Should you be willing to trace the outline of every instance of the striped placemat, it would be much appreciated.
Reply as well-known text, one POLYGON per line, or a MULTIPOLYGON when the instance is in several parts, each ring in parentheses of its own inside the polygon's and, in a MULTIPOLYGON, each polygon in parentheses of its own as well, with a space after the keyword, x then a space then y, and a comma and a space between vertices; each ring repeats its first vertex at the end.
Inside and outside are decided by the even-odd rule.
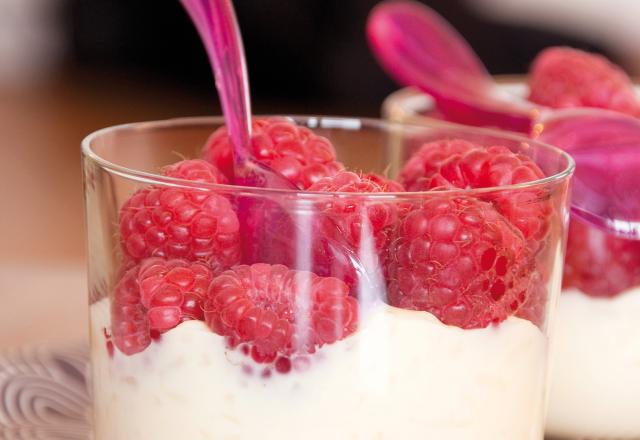
POLYGON ((90 438, 90 413, 91 403, 89 393, 88 354, 85 348, 79 347, 53 351, 45 346, 32 348, 0 352, 0 438, 10 440, 18 439, 77 440, 86 440, 90 438))

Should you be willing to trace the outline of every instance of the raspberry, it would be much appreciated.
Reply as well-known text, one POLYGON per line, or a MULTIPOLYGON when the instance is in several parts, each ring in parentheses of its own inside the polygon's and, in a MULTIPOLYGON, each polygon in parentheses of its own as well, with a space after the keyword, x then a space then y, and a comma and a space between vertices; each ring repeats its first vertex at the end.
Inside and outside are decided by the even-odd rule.
POLYGON ((214 274, 210 268, 203 263, 186 261, 181 259, 166 260, 162 258, 155 257, 144 260, 140 265, 138 275, 141 299, 142 304, 147 308, 151 329, 165 330, 173 327, 185 319, 204 320, 202 302, 214 274), (172 321, 153 320, 154 316, 172 317, 172 321))
POLYGON ((115 344, 121 352, 130 355, 144 350, 150 343, 153 332, 164 332, 189 319, 204 319, 202 302, 213 276, 211 269, 202 263, 193 263, 178 259, 166 260, 159 257, 144 259, 140 264, 126 271, 114 290, 112 306, 112 331, 115 344))
MULTIPOLYGON (((324 199, 316 205, 320 213, 319 217, 330 220, 333 225, 337 228, 336 232, 343 236, 350 245, 357 249, 360 245, 363 228, 362 221, 366 217, 369 221, 368 227, 376 249, 382 249, 388 242, 389 229, 397 222, 397 211, 394 203, 384 202, 368 202, 364 200, 347 196, 336 196, 324 199)), ((350 171, 342 171, 334 176, 321 179, 309 188, 309 191, 326 192, 357 193, 377 193, 386 192, 387 188, 402 189, 399 184, 387 180, 380 176, 371 177, 366 175, 360 176, 350 171)))
MULTIPOLYGON (((252 147, 255 158, 283 175, 301 189, 306 189, 322 177, 330 176, 345 168, 337 159, 334 148, 328 139, 316 135, 308 128, 298 126, 284 118, 269 118, 267 119, 255 119, 252 124, 252 147)), ((203 157, 223 172, 229 180, 233 181, 232 143, 228 135, 226 127, 220 127, 209 138, 203 152, 203 157)))
POLYGON ((598 297, 612 297, 635 285, 640 285, 640 241, 621 238, 606 233, 594 227, 577 220, 571 220, 569 229, 563 283, 563 287, 574 287, 588 295, 598 297))
MULTIPOLYGON (((356 196, 350 198, 347 194, 334 197, 309 197, 309 209, 300 209, 301 204, 295 201, 293 206, 285 206, 265 201, 259 209, 248 210, 246 218, 247 232, 243 254, 245 264, 268 262, 272 264, 282 264, 298 270, 309 270, 321 276, 334 276, 353 286, 357 278, 353 257, 357 258, 362 242, 360 236, 363 230, 372 238, 372 250, 384 249, 390 238, 399 207, 389 200, 363 203, 363 199, 356 196), (311 243, 306 247, 310 253, 309 258, 300 255, 296 243, 300 240, 311 243), (362 219, 366 216, 370 220, 363 229, 362 219)), ((329 191, 375 193, 389 191, 398 192, 403 190, 401 185, 384 177, 372 174, 360 176, 354 173, 342 171, 333 177, 325 177, 310 187, 309 191, 329 191)), ((377 259, 370 264, 378 263, 377 259)))
POLYGON ((347 171, 342 171, 332 176, 326 177, 321 179, 309 188, 309 191, 326 192, 350 192, 359 193, 384 192, 382 185, 378 182, 385 182, 385 177, 375 175, 373 178, 363 175, 359 175, 353 172, 347 171))
MULTIPOLYGON (((354 254, 358 256, 371 249, 377 258, 384 255, 383 251, 388 247, 397 223, 399 206, 391 201, 370 201, 357 196, 353 197, 341 196, 326 197, 315 205, 317 212, 313 236, 314 263, 313 271, 321 275, 331 275, 347 281, 350 285, 354 283, 356 278, 355 268, 347 255, 337 255, 341 246, 332 246, 332 243, 342 243, 352 249, 354 254)), ((360 176, 352 172, 342 171, 334 176, 322 178, 308 189, 311 191, 353 193, 382 193, 389 189, 402 190, 401 185, 378 175, 366 175, 360 176)))
MULTIPOLYGON (((205 261, 217 273, 240 262, 241 248, 239 230, 240 226, 238 218, 228 199, 209 190, 204 190, 154 186, 140 190, 133 195, 123 206, 120 213, 120 231, 122 247, 127 257, 136 261, 153 256, 205 261)), ((166 168, 164 172, 173 177, 192 178, 199 182, 217 183, 216 169, 203 161, 184 161, 166 168)))
MULTIPOLYGON (((533 161, 524 155, 514 153, 504 146, 476 147, 466 141, 452 140, 425 144, 406 164, 401 173, 401 179, 409 191, 420 191, 444 188, 483 188, 503 186, 529 182, 544 178, 544 174, 533 161)), ((547 234, 552 207, 543 191, 536 189, 501 191, 494 194, 487 194, 486 199, 492 202, 503 215, 524 234, 525 238, 537 241, 542 241, 547 234)))
POLYGON ((458 157, 463 154, 474 149, 474 145, 464 140, 455 139, 453 140, 445 140, 426 143, 416 152, 415 152, 405 164, 400 174, 400 180, 404 185, 408 191, 422 191, 430 187, 430 181, 425 181, 438 173, 442 165, 450 159, 454 157, 458 157))
POLYGON ((336 278, 318 276, 310 272, 290 270, 284 265, 259 264, 241 265, 224 272, 213 280, 208 290, 204 308, 205 320, 214 332, 229 339, 232 346, 245 343, 250 347, 248 351, 256 362, 267 363, 276 362, 277 371, 288 372, 290 363, 280 359, 313 353, 317 348, 345 338, 357 329, 358 302, 349 295, 348 285, 336 278))
POLYGON ((368 180, 380 186, 383 192, 393 192, 395 193, 400 192, 404 192, 405 190, 404 186, 401 183, 378 174, 374 173, 368 173, 363 175, 363 178, 368 180))
POLYGON ((123 353, 127 355, 131 355, 140 352, 146 348, 151 342, 149 322, 146 313, 145 309, 141 302, 140 291, 138 281, 138 268, 135 267, 125 272, 123 276, 119 281, 114 290, 111 306, 112 330, 111 329, 113 341, 117 348, 123 353))
POLYGON ((565 47, 554 47, 542 51, 536 58, 533 63, 530 74, 530 94, 529 99, 533 102, 555 108, 578 107, 592 107, 609 109, 635 116, 640 116, 640 105, 637 100, 632 82, 623 70, 609 61, 603 56, 565 47))
POLYGON ((466 329, 481 328, 498 323, 515 313, 529 297, 531 258, 520 233, 495 210, 491 204, 467 197, 440 197, 435 195, 414 208, 400 221, 397 238, 390 249, 388 272, 389 283, 388 300, 391 305, 407 309, 428 311, 445 323, 466 329))
POLYGON ((195 182, 228 184, 228 178, 217 168, 208 162, 200 159, 195 159, 193 160, 184 160, 163 168, 162 174, 169 177, 178 178, 195 182))

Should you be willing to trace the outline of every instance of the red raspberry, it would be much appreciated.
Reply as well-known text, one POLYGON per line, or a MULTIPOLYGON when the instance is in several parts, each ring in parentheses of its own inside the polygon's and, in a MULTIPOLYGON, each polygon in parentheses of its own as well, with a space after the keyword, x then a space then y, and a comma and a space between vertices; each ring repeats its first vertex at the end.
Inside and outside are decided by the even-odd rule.
MULTIPOLYGON (((336 276, 351 285, 356 281, 355 267, 346 255, 336 255, 342 247, 330 245, 335 242, 347 246, 353 251, 353 255, 358 256, 370 249, 375 253, 374 259, 384 255, 383 251, 388 247, 398 220, 399 205, 391 201, 377 201, 367 200, 359 196, 350 197, 345 195, 324 198, 314 206, 318 212, 316 214, 313 240, 314 262, 313 271, 321 275, 336 276), (362 224, 364 219, 368 219, 368 223, 362 224)), ((309 188, 310 191, 352 193, 380 193, 389 190, 402 190, 401 185, 378 175, 368 175, 360 176, 352 172, 342 171, 334 176, 322 178, 309 188)))
MULTIPOLYGON (((154 186, 137 191, 123 206, 120 213, 120 231, 122 247, 126 255, 136 261, 153 256, 206 261, 217 273, 240 262, 241 248, 239 230, 240 226, 238 218, 228 199, 218 194, 204 190, 154 186)), ((185 161, 168 167, 164 172, 173 177, 190 177, 199 182, 217 183, 217 170, 211 165, 202 161, 185 161)))
POLYGON ((376 184, 380 186, 383 192, 395 192, 393 193, 401 192, 405 192, 405 188, 401 183, 378 174, 374 173, 368 173, 361 176, 365 179, 367 179, 376 184))
POLYGON ((141 300, 142 304, 146 307, 150 322, 151 329, 164 330, 171 328, 186 319, 204 320, 202 302, 214 274, 210 268, 202 263, 196 262, 190 262, 180 259, 167 260, 157 257, 144 260, 141 264, 138 272, 141 300))
POLYGON ((397 238, 390 250, 388 300, 391 305, 407 309, 428 311, 445 323, 463 328, 481 328, 493 323, 498 323, 515 313, 528 298, 529 292, 531 258, 528 254, 522 235, 488 203, 466 197, 439 197, 435 195, 413 209, 400 223, 397 238))
MULTIPOLYGON (((257 362, 270 363, 279 359, 312 353, 319 347, 340 340, 353 333, 357 328, 358 302, 350 296, 347 285, 336 278, 318 276, 310 272, 289 270, 285 265, 260 264, 242 265, 226 271, 214 279, 209 288, 204 306, 206 322, 215 333, 229 338, 233 344, 249 344, 252 358, 257 362)), ((280 368, 287 362, 279 360, 280 368)))
POLYGON ((146 348, 151 342, 149 322, 145 309, 141 302, 140 292, 138 280, 138 267, 135 267, 125 272, 115 287, 111 304, 111 311, 112 327, 111 331, 113 340, 117 348, 123 353, 127 355, 131 355, 140 352, 146 348))
POLYGON ((178 178, 195 182, 212 183, 227 184, 229 179, 217 168, 208 162, 200 159, 195 159, 193 160, 185 160, 163 167, 162 174, 169 177, 178 178))
MULTIPOLYGON (((532 160, 521 154, 517 154, 503 146, 475 147, 464 140, 427 143, 407 162, 401 173, 401 179, 409 191, 421 191, 442 188, 483 188, 503 186, 529 182, 545 178, 544 174, 532 160)), ((539 189, 500 191, 494 194, 487 194, 486 199, 494 204, 499 211, 529 239, 541 241, 547 235, 552 207, 545 194, 539 189)))
POLYGON ((640 241, 621 238, 606 233, 594 227, 577 220, 571 220, 569 230, 563 282, 564 287, 574 287, 588 295, 598 297, 612 297, 633 286, 640 285, 640 241))
MULTIPOLYGON (((328 139, 316 135, 306 127, 301 127, 284 118, 269 118, 267 119, 255 119, 252 124, 252 147, 255 158, 285 176, 301 189, 306 189, 322 177, 333 175, 345 167, 337 160, 334 148, 328 139)), ((221 127, 211 135, 203 152, 204 159, 217 166, 232 182, 233 178, 232 145, 226 127, 221 127)))
POLYGON ((555 108, 578 107, 592 107, 609 109, 635 116, 640 116, 640 108, 632 82, 625 72, 602 56, 564 47, 553 47, 542 51, 536 58, 533 63, 530 74, 530 94, 529 99, 533 102, 555 108))
POLYGON ((201 263, 192 263, 179 259, 166 260, 158 257, 144 259, 140 264, 126 271, 114 290, 112 306, 112 331, 115 344, 119 350, 128 355, 142 351, 150 344, 152 331, 163 332, 175 327, 184 320, 193 319, 204 320, 202 302, 213 277, 212 269, 201 263))
POLYGON ((444 140, 426 143, 416 152, 413 154, 405 164, 400 174, 400 180, 408 191, 422 191, 431 187, 430 179, 438 173, 442 165, 450 159, 454 157, 459 157, 463 154, 475 149, 474 145, 464 140, 455 139, 453 140, 444 140))

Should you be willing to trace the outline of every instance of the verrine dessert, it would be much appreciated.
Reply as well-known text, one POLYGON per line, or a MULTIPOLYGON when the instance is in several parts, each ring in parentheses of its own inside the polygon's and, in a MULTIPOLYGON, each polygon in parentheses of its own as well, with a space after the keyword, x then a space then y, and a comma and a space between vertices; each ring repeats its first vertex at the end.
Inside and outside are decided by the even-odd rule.
POLYGON ((560 286, 571 159, 559 150, 527 139, 476 129, 408 126, 361 119, 265 117, 255 119, 252 142, 255 156, 299 187, 299 191, 234 186, 227 133, 219 119, 185 119, 113 127, 90 135, 83 144, 90 267, 91 348, 96 439, 197 438, 205 439, 298 438, 373 439, 542 439, 550 320, 560 286))
MULTIPOLYGON (((572 219, 569 228, 563 287, 554 334, 554 359, 552 367, 550 402, 547 423, 547 433, 555 438, 640 439, 640 420, 637 416, 640 400, 640 377, 637 372, 640 361, 640 322, 637 318, 640 311, 640 240, 622 237, 601 230, 578 219, 572 219)), ((596 108, 612 110, 634 117, 640 116, 640 101, 636 88, 624 71, 601 56, 563 47, 554 47, 541 52, 533 62, 529 77, 520 81, 506 81, 500 87, 507 95, 525 97, 534 103, 554 108, 596 108)), ((434 119, 446 119, 437 109, 435 101, 429 96, 414 89, 407 88, 396 92, 386 100, 383 111, 389 119, 406 123, 433 123, 434 119)), ((602 154, 598 161, 614 164, 613 160, 602 154)), ((569 135, 566 144, 558 147, 569 148, 574 146, 569 135)), ((616 133, 601 133, 612 138, 616 133)))
MULTIPOLYGON (((637 416, 640 405, 640 324, 640 240, 615 236, 574 218, 570 224, 563 286, 557 327, 554 372, 548 422, 548 432, 559 437, 634 439, 640 438, 640 421, 637 416)), ((609 109, 636 117, 640 116, 640 100, 631 80, 623 70, 603 57, 568 48, 551 48, 542 52, 533 63, 529 83, 529 100, 555 108, 586 107, 609 109)), ((640 154, 640 144, 630 146, 637 149, 636 156, 640 154)), ((564 148, 571 148, 572 144, 568 141, 564 148)), ((638 189, 628 188, 631 194, 638 189)))
POLYGON ((638 377, 640 362, 640 323, 637 318, 640 311, 640 241, 624 239, 607 234, 578 220, 573 220, 570 225, 563 287, 556 326, 551 398, 548 419, 548 432, 561 438, 608 438, 635 439, 640 437, 640 424, 636 418, 640 402, 640 381, 638 377))

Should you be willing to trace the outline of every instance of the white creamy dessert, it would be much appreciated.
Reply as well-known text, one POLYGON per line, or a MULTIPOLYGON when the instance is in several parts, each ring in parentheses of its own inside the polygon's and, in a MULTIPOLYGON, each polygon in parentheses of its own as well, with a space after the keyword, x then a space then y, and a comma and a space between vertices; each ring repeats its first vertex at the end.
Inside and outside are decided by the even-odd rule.
POLYGON ((547 429, 548 433, 559 437, 601 439, 640 439, 640 287, 636 287, 611 298, 594 298, 572 289, 563 292, 560 297, 554 334, 551 380, 551 389, 547 429))
POLYGON ((139 354, 126 356, 115 350, 113 357, 108 355, 103 330, 110 323, 108 299, 91 305, 96 440, 231 439, 408 439, 542 440, 547 340, 540 330, 528 321, 513 316, 496 327, 468 331, 445 325, 428 313, 403 310, 380 304, 373 307, 355 335, 322 348, 314 355, 309 369, 264 378, 246 373, 237 361, 254 362, 236 352, 228 353, 223 337, 211 332, 204 322, 185 321, 139 354))

